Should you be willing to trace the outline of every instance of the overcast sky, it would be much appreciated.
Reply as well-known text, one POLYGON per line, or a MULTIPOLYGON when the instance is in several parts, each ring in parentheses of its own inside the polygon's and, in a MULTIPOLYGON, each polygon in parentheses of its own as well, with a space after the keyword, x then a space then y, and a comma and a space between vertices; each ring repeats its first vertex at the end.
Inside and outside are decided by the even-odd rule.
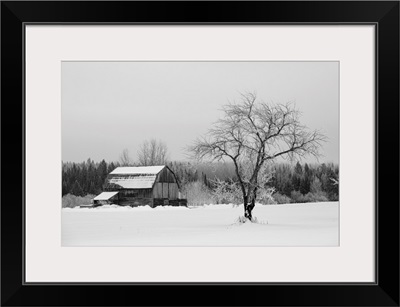
MULTIPOLYGON (((311 129, 318 129, 329 138, 322 151, 323 156, 319 162, 339 162, 339 62, 62 62, 62 161, 81 162, 90 158, 96 161, 104 159, 109 162, 118 160, 124 148, 128 149, 132 158, 136 159, 137 150, 143 141, 153 138, 161 140, 167 144, 170 160, 186 160, 184 148, 189 145, 199 136, 205 134, 213 122, 222 116, 221 106, 231 101, 239 100, 240 93, 248 91, 256 92, 258 97, 266 102, 280 102, 295 101, 297 107, 302 113, 301 122, 311 129)), ((306 162, 316 162, 313 158, 306 162)))

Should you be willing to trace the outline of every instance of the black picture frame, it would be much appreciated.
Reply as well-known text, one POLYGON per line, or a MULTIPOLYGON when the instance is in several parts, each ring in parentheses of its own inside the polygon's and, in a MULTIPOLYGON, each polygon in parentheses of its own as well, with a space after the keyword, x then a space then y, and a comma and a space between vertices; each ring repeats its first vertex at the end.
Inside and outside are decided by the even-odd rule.
POLYGON ((74 1, 2 1, 1 6, 1 187, 1 305, 6 306, 206 306, 394 306, 399 306, 399 1, 356 1, 340 2, 318 1, 258 1, 252 2, 228 1, 180 2, 90 1, 86 2, 74 1), (136 284, 122 283, 110 284, 106 283, 88 284, 77 283, 63 284, 25 284, 23 274, 24 262, 23 217, 24 192, 24 27, 28 23, 58 24, 83 23, 97 24, 108 23, 207 24, 370 24, 376 25, 376 166, 376 283, 327 283, 307 284, 267 283, 158 283, 136 284))

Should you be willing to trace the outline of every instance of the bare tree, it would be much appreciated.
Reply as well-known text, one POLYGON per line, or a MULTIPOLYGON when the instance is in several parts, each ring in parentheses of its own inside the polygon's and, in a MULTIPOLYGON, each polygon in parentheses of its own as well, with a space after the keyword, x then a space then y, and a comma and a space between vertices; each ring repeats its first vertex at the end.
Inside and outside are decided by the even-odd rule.
POLYGON ((223 107, 224 117, 217 121, 204 137, 197 139, 189 149, 197 159, 208 159, 215 161, 229 159, 233 161, 238 182, 242 194, 244 206, 244 215, 246 219, 252 221, 252 211, 255 205, 258 188, 266 182, 262 179, 268 176, 267 163, 281 157, 288 159, 300 158, 307 155, 319 156, 319 149, 326 137, 317 131, 310 131, 299 122, 300 112, 290 103, 272 105, 257 101, 256 93, 246 93, 241 95, 240 103, 231 103, 223 107))
POLYGON ((131 166, 133 165, 133 161, 131 157, 130 158, 129 150, 125 148, 122 152, 119 158, 119 163, 120 161, 121 166, 131 166))
POLYGON ((144 141, 138 151, 138 161, 139 165, 144 166, 161 165, 165 165, 168 160, 168 153, 167 146, 164 142, 153 139, 149 140, 151 141, 144 141))

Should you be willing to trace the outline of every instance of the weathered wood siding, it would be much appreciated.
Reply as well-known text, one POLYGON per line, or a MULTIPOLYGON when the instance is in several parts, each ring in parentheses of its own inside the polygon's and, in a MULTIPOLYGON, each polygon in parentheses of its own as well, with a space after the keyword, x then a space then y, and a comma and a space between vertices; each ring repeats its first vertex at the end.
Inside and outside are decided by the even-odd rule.
POLYGON ((120 197, 140 198, 151 198, 152 196, 152 190, 150 189, 121 189, 119 192, 120 197))
POLYGON ((143 206, 150 205, 148 206, 153 207, 154 205, 154 200, 151 198, 126 198, 122 200, 120 200, 119 205, 124 206, 133 206, 131 207, 143 206))
POLYGON ((159 173, 156 179, 156 181, 153 187, 153 190, 152 197, 158 199, 169 199, 173 200, 178 199, 179 189, 176 179, 173 173, 166 167, 159 173))
POLYGON ((155 183, 153 187, 153 197, 156 198, 162 198, 162 183, 155 183))
POLYGON ((168 189, 169 187, 169 198, 172 199, 177 199, 178 197, 178 188, 177 184, 173 183, 175 184, 169 184, 168 189))
POLYGON ((168 183, 164 183, 163 181, 162 186, 162 193, 163 197, 161 198, 169 198, 168 191, 169 191, 168 187, 168 183))
POLYGON ((161 206, 165 205, 174 206, 186 206, 187 208, 187 200, 185 199, 163 200, 165 199, 154 199, 153 202, 153 207, 161 206), (166 201, 167 203, 167 204, 165 203, 166 201))
POLYGON ((154 184, 153 191, 152 197, 161 199, 163 198, 174 199, 178 199, 178 197, 179 191, 177 183, 165 183, 159 182, 154 184))
POLYGON ((169 168, 165 167, 159 174, 158 173, 157 180, 155 181, 160 182, 175 183, 176 181, 175 177, 171 171, 170 172, 169 168))

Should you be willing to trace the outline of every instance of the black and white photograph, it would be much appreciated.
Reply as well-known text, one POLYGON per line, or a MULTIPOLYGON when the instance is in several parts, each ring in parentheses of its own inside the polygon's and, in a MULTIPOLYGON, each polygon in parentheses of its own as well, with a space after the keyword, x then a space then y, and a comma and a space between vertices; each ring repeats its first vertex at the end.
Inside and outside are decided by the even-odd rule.
POLYGON ((236 246, 293 247, 340 246, 339 155, 339 61, 62 61, 61 66, 62 183, 61 222, 61 245, 66 247, 117 246, 236 246))
POLYGON ((1 306, 399 306, 399 198, 398 191, 399 89, 399 1, 297 1, 288 4, 280 1, 191 1, 181 2, 119 1, 2 1, 1 10, 2 95, 2 170, 1 249, 1 306))

